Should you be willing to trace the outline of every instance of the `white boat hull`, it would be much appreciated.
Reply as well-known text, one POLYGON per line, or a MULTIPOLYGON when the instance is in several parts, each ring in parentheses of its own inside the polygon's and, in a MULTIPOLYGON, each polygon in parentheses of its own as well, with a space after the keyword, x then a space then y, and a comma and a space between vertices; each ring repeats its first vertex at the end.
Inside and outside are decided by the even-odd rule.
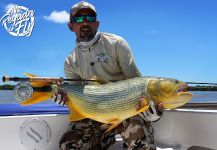
MULTIPOLYGON (((191 110, 183 109, 181 110, 165 111, 162 118, 157 122, 153 123, 157 145, 163 148, 171 148, 179 150, 183 150, 192 149, 197 146, 203 147, 203 150, 213 149, 217 149, 217 111, 211 110, 191 110)), ((58 150, 58 144, 60 139, 64 132, 66 132, 69 123, 67 119, 67 115, 58 115, 54 114, 52 115, 37 115, 15 116, 8 116, 0 117, 0 145, 2 150, 54 150, 58 150), (42 132, 40 124, 38 127, 37 123, 42 123, 42 128, 49 132, 50 136, 45 143, 40 142, 39 137, 46 138, 43 136, 49 136, 49 135, 42 132), (31 147, 31 149, 28 147, 31 142, 35 143, 31 147), (35 117, 36 121, 33 121, 35 117)))
MULTIPOLYGON (((0 149, 3 150, 35 150, 58 150, 58 144, 62 134, 66 131, 69 123, 67 119, 67 115, 28 115, 26 116, 16 116, 0 117, 0 149), (20 133, 21 129, 21 126, 27 121, 33 119, 33 118, 37 118, 42 120, 46 122, 49 126, 51 133, 51 137, 48 143, 42 148, 35 149, 34 146, 30 149, 24 145, 21 141, 20 133)), ((39 133, 42 134, 44 133, 39 133)))

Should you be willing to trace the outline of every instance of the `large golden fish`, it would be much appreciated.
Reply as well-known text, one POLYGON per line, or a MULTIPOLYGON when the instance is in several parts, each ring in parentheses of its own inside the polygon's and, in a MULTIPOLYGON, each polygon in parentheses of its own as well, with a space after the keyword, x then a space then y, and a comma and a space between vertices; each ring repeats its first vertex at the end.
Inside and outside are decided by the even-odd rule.
MULTIPOLYGON (((145 111, 149 108, 148 101, 153 101, 157 104, 162 103, 163 107, 167 109, 171 109, 176 108, 183 105, 191 100, 192 94, 187 91, 187 84, 178 80, 169 78, 153 77, 138 77, 130 79, 101 85, 91 85, 73 84, 65 83, 58 87, 59 88, 68 93, 69 100, 67 104, 69 108, 70 112, 69 121, 75 121, 80 120, 85 118, 89 118, 97 121, 111 125, 107 131, 111 130, 119 124, 126 119, 145 111), (139 101, 140 97, 143 97, 143 101, 139 101)), ((51 98, 52 92, 34 92, 32 97, 28 99, 21 102, 22 105, 28 105, 40 102, 51 98)), ((52 83, 38 82, 30 82, 33 87, 37 87, 50 86, 52 83)), ((28 74, 30 78, 34 76, 28 74)))

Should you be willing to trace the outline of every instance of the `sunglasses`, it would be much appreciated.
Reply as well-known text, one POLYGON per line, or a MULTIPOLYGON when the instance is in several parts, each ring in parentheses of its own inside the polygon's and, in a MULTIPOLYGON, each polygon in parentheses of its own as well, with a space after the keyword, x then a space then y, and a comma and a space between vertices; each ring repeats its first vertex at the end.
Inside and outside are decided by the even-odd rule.
POLYGON ((92 15, 84 15, 80 16, 74 16, 71 21, 78 23, 80 23, 84 22, 85 18, 88 22, 95 22, 96 20, 96 16, 92 15))

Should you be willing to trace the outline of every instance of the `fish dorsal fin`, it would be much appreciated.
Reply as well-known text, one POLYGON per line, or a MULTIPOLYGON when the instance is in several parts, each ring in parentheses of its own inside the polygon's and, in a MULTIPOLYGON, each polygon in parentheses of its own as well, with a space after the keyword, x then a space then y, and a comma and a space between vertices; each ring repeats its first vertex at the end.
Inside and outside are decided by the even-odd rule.
MULTIPOLYGON (((30 84, 34 87, 40 87, 49 86, 53 83, 47 82, 40 82, 36 81, 38 82, 31 81, 30 84)), ((30 78, 39 77, 39 76, 28 73, 23 73, 24 75, 30 78)))
POLYGON ((109 83, 109 81, 105 79, 99 78, 101 77, 94 76, 90 78, 89 79, 89 80, 93 80, 92 84, 95 85, 101 85, 109 83))
POLYGON ((28 73, 23 73, 24 75, 31 78, 32 77, 37 77, 39 76, 28 73))

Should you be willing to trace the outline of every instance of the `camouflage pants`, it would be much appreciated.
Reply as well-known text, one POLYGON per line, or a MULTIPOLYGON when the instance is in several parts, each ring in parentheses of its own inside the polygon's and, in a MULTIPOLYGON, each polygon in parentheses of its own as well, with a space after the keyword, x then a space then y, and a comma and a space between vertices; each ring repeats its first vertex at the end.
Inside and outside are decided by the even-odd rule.
POLYGON ((152 126, 151 128, 150 122, 145 122, 142 118, 138 116, 135 116, 131 118, 126 120, 121 124, 117 127, 111 131, 105 133, 106 129, 110 126, 94 121, 95 120, 86 119, 79 121, 70 123, 69 131, 65 133, 62 137, 60 141, 60 150, 105 150, 111 145, 115 143, 115 135, 117 134, 121 134, 125 144, 128 148, 128 150, 155 150, 154 140, 153 133, 154 132, 152 126))

